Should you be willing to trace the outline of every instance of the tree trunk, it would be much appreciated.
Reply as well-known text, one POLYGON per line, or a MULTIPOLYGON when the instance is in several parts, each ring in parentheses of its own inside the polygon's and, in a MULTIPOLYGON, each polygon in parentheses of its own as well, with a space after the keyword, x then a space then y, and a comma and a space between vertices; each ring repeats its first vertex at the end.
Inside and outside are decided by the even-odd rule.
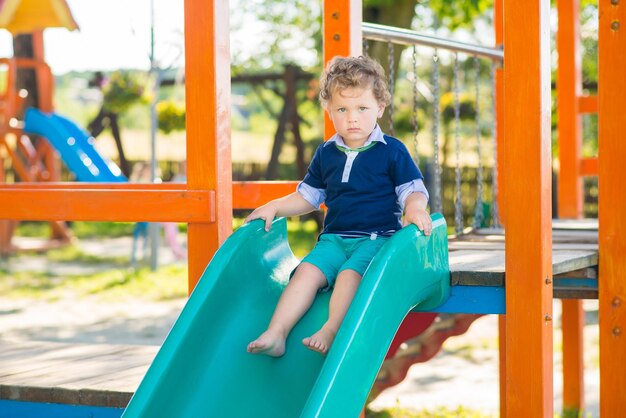
POLYGON ((109 119, 111 131, 115 141, 118 152, 120 163, 120 168, 123 174, 128 178, 130 178, 130 166, 127 159, 126 159, 117 119, 118 119, 117 114, 108 112, 104 115, 109 119))
MULTIPOLYGON (((28 107, 39 108, 39 97, 36 72, 34 68, 18 68, 16 75, 16 83, 15 87, 17 91, 24 89, 28 92, 28 96, 25 98, 24 105, 24 109, 28 107)), ((14 56, 17 58, 33 58, 34 56, 33 39, 31 34, 23 34, 13 36, 13 42, 14 56)), ((16 115, 21 118, 24 115, 16 115)))

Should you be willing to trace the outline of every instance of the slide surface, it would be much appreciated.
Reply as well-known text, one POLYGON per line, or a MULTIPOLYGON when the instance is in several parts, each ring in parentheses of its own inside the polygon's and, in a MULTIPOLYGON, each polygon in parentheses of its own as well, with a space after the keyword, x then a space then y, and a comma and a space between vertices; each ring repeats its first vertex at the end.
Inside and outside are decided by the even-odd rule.
POLYGON ((91 182, 126 182, 127 180, 117 165, 103 157, 93 146, 93 138, 86 133, 70 120, 54 113, 47 114, 33 108, 28 108, 25 114, 24 123, 24 132, 45 137, 59 153, 62 159, 68 168, 76 177, 78 181, 91 182))
POLYGON ((320 294, 311 308, 289 336, 286 354, 279 358, 246 353, 246 345, 265 329, 290 272, 299 263, 288 246, 285 219, 275 220, 269 233, 263 230, 264 223, 258 220, 239 228, 220 248, 207 268, 122 417, 258 417, 262 418, 327 417, 345 418, 358 416, 395 333, 407 313, 416 306, 422 311, 437 306, 449 296, 449 279, 446 224, 442 217, 435 213, 433 234, 426 238, 412 225, 400 230, 385 244, 368 269, 331 349, 326 357, 305 348, 300 341, 318 329, 327 318, 329 293, 320 294))

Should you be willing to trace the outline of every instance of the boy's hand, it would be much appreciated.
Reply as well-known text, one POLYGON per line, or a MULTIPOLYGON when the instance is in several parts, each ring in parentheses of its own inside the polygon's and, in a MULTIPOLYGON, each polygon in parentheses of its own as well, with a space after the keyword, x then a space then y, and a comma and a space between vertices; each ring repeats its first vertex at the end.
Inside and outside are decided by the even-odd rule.
POLYGON ((432 222, 431 218, 429 214, 426 210, 418 208, 410 209, 406 209, 404 218, 403 222, 403 226, 410 224, 414 224, 423 232, 425 236, 429 236, 432 231, 432 222))
POLYGON ((249 222, 256 219, 263 219, 265 222, 265 230, 269 231, 272 223, 278 211, 276 207, 270 203, 262 206, 256 209, 245 219, 245 223, 249 222))

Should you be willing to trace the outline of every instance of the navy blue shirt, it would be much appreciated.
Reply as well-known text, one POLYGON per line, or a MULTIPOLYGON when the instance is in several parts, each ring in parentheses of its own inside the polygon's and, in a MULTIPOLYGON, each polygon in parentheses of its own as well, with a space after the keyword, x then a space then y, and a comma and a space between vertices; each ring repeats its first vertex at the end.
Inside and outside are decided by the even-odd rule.
POLYGON ((324 190, 326 195, 325 203, 328 209, 325 219, 323 233, 334 233, 345 237, 358 236, 366 236, 374 233, 385 236, 390 235, 401 228, 401 220, 402 210, 396 192, 396 187, 423 177, 403 143, 396 139, 385 135, 384 142, 374 142, 364 150, 359 152, 342 149, 334 142, 326 142, 317 148, 303 182, 311 187, 324 190))

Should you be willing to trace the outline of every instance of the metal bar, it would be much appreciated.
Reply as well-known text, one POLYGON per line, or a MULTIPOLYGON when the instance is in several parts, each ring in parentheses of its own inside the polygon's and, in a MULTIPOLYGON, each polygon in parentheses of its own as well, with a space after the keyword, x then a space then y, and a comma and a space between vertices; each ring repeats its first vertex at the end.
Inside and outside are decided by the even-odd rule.
POLYGON ((364 22, 362 25, 363 38, 385 42, 391 41, 397 43, 407 45, 418 45, 429 46, 434 48, 465 53, 472 55, 480 56, 501 62, 504 61, 504 53, 503 49, 471 44, 448 39, 425 35, 419 33, 411 30, 364 22))

